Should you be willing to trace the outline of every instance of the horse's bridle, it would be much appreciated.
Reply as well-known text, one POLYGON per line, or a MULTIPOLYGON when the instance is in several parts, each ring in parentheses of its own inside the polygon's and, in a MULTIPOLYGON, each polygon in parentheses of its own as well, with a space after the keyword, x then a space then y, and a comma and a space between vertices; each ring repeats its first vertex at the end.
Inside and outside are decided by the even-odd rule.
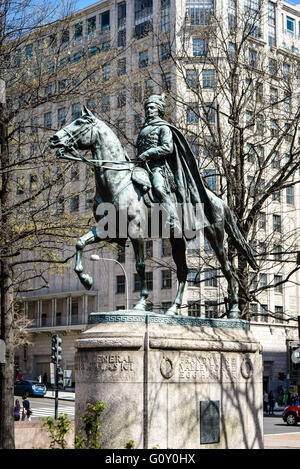
POLYGON ((91 129, 92 134, 91 135, 91 139, 93 134, 93 130, 92 121, 87 122, 87 124, 91 124, 83 131, 81 130, 74 134, 70 132, 65 128, 61 129, 68 135, 69 139, 66 146, 65 144, 61 149, 57 149, 57 153, 60 158, 64 158, 77 161, 81 161, 87 164, 96 166, 100 169, 104 170, 108 169, 115 170, 126 170, 131 171, 130 164, 135 164, 135 161, 131 161, 123 160, 119 161, 107 160, 89 160, 84 156, 80 154, 80 152, 74 147, 77 143, 78 139, 75 138, 78 136, 87 133, 91 129), (124 164, 129 165, 126 167, 118 168, 114 168, 102 165, 103 163, 124 164), (70 153, 72 157, 65 155, 65 152, 70 153), (74 156, 75 153, 78 156, 74 156))

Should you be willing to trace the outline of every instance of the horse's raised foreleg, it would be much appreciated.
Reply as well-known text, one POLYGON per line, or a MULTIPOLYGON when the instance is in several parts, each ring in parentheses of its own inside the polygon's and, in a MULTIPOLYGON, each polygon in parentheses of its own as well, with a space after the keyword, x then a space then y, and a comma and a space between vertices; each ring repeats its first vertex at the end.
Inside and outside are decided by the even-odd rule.
POLYGON ((93 229, 84 235, 78 238, 76 245, 76 258, 74 271, 76 272, 81 282, 85 288, 89 290, 92 286, 93 280, 91 276, 83 272, 83 265, 82 263, 83 251, 86 246, 100 241, 100 238, 97 233, 97 229, 95 226, 93 229))
POLYGON ((148 295, 148 291, 146 281, 145 271, 144 252, 144 238, 136 238, 138 239, 131 238, 132 244, 134 249, 136 262, 136 269, 141 281, 141 287, 140 298, 136 305, 134 306, 133 310, 146 310, 147 301, 148 295))
POLYGON ((240 313, 239 304, 239 300, 232 272, 232 268, 226 252, 224 246, 224 229, 217 225, 212 225, 212 226, 205 228, 204 232, 206 237, 210 243, 217 257, 220 264, 221 269, 227 281, 230 295, 230 310, 227 318, 239 318, 240 313))
POLYGON ((176 296, 172 306, 167 310, 166 315, 177 315, 182 304, 183 295, 187 277, 188 269, 186 261, 186 250, 185 241, 181 238, 171 238, 170 241, 172 248, 172 252, 173 258, 177 268, 178 287, 176 296))

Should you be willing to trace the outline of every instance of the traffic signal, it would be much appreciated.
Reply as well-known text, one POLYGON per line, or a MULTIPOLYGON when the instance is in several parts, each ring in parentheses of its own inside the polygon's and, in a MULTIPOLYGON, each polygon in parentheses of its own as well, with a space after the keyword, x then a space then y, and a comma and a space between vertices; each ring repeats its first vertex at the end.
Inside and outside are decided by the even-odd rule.
POLYGON ((62 340, 57 334, 55 335, 53 335, 51 341, 51 360, 54 364, 58 366, 62 358, 62 350, 61 346, 62 340))
POLYGON ((63 370, 59 367, 57 367, 57 387, 63 387, 64 385, 64 375, 63 370))
POLYGON ((290 374, 291 378, 296 378, 300 377, 300 340, 294 340, 296 341, 291 341, 289 345, 290 365, 290 374))
POLYGON ((51 362, 55 364, 56 362, 57 340, 58 335, 53 335, 51 339, 51 362))

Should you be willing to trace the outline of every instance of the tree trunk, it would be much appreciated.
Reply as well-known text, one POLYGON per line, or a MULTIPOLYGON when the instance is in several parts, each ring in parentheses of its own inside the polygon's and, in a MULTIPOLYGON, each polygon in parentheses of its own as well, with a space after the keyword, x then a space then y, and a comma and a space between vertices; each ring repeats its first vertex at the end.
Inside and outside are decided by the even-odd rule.
POLYGON ((5 102, 0 104, 0 122, 1 170, 0 205, 1 223, 0 227, 1 231, 0 260, 0 301, 1 311, 0 338, 5 342, 6 350, 5 364, 0 364, 0 448, 9 449, 14 449, 14 342, 14 332, 13 323, 14 319, 13 296, 13 275, 10 266, 11 262, 10 255, 10 198, 12 186, 12 176, 10 171, 5 171, 9 166, 9 154, 7 142, 7 120, 5 102))

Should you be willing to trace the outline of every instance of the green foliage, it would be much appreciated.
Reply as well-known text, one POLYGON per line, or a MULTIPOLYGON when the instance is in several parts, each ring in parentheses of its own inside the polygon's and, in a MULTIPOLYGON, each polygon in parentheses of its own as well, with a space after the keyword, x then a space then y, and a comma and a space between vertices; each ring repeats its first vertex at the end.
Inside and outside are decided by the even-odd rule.
POLYGON ((67 442, 65 438, 69 432, 71 428, 71 423, 68 418, 69 417, 65 414, 59 415, 57 419, 51 418, 49 417, 40 419, 44 421, 44 426, 46 426, 48 431, 50 434, 50 449, 67 449, 67 442))
POLYGON ((133 449, 135 448, 135 444, 133 440, 129 440, 125 445, 124 448, 127 449, 133 449))
POLYGON ((82 436, 82 431, 79 431, 75 437, 75 449, 102 449, 99 443, 99 439, 102 435, 99 430, 101 424, 100 420, 100 416, 103 411, 105 407, 103 402, 100 399, 95 405, 88 403, 87 409, 83 417, 81 417, 85 434, 85 436, 82 436))

